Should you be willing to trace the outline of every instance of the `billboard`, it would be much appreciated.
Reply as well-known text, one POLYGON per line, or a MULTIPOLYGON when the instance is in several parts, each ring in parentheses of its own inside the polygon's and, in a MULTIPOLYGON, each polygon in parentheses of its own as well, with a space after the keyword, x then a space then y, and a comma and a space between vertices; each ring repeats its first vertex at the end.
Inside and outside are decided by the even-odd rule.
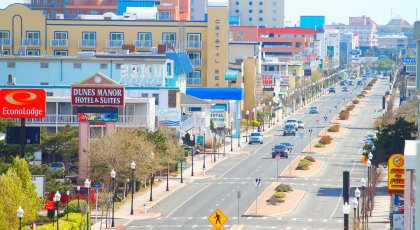
POLYGON ((78 85, 80 86, 71 86, 71 100, 72 106, 124 106, 124 87, 110 87, 88 86, 84 86, 78 85))
POLYGON ((98 122, 118 122, 118 113, 78 113, 78 120, 81 122, 89 122, 93 123, 98 122))
POLYGON ((276 85, 274 83, 274 76, 272 75, 262 75, 262 82, 263 86, 272 86, 276 85))
POLYGON ((280 79, 280 85, 285 85, 289 86, 290 84, 290 77, 287 75, 282 75, 280 79))
POLYGON ((331 58, 334 56, 334 46, 327 46, 327 56, 331 58))
POLYGON ((159 124, 165 124, 170 127, 178 127, 180 126, 181 118, 181 109, 179 108, 159 108, 158 113, 159 124))
POLYGON ((2 107, 0 111, 0 118, 44 118, 46 114, 46 95, 45 90, 41 89, 0 89, 0 99, 2 103, 2 107))
POLYGON ((393 154, 393 155, 389 157, 388 164, 388 193, 392 194, 396 194, 403 193, 404 191, 404 175, 405 171, 404 166, 404 155, 402 154, 393 154))
POLYGON ((210 109, 211 114, 210 115, 211 119, 214 123, 216 126, 220 127, 224 126, 225 120, 225 108, 224 106, 216 105, 212 105, 210 109))
POLYGON ((403 64, 406 65, 415 65, 416 63, 416 58, 403 58, 402 61, 403 64))
POLYGON ((355 56, 356 55, 360 55, 360 50, 354 49, 350 51, 349 50, 349 54, 355 56))

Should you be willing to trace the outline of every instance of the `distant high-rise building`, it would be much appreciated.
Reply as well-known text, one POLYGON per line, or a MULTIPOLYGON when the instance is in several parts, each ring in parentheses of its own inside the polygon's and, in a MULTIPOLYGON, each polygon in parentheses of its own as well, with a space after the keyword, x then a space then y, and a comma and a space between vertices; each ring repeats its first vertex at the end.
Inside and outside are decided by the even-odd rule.
POLYGON ((241 26, 254 26, 270 28, 284 28, 284 15, 285 7, 284 0, 250 0, 246 1, 242 0, 229 0, 229 14, 231 17, 235 17, 235 22, 238 21, 241 26))
POLYGON ((361 17, 349 17, 349 25, 340 24, 334 25, 326 25, 324 29, 336 29, 343 33, 351 32, 357 34, 359 38, 359 48, 362 49, 369 49, 367 48, 378 46, 377 25, 370 17, 363 16, 361 17))
POLYGON ((415 43, 413 38, 414 36, 414 26, 399 16, 397 15, 388 22, 388 24, 384 25, 379 25, 378 28, 378 34, 379 36, 392 35, 397 35, 402 33, 407 37, 408 41, 408 48, 415 48, 415 43))
POLYGON ((196 21, 204 21, 206 16, 207 8, 207 0, 191 0, 191 20, 196 21))

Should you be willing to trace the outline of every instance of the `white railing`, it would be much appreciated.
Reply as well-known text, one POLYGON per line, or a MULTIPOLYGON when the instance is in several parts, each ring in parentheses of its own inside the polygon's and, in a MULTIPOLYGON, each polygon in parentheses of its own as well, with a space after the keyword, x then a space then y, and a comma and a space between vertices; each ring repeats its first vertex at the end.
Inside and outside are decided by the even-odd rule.
POLYGON ((202 65, 201 59, 190 59, 191 63, 194 67, 201 67, 202 65))
POLYGON ((170 47, 172 47, 176 48, 177 44, 176 46, 177 41, 175 40, 163 40, 162 39, 161 44, 164 44, 170 47))
POLYGON ((95 48, 96 46, 96 40, 94 39, 79 39, 78 42, 78 47, 83 48, 95 48))
MULTIPOLYGON (((45 118, 35 119, 27 119, 26 123, 34 125, 34 124, 39 125, 56 125, 60 126, 69 124, 70 125, 76 125, 79 121, 77 115, 52 115, 50 114, 45 116, 45 118)), ((148 126, 150 117, 146 115, 119 115, 117 125, 122 126, 148 126)))
POLYGON ((134 40, 133 43, 134 44, 136 48, 148 48, 152 47, 152 41, 150 40, 134 40))
POLYGON ((0 45, 6 46, 10 46, 11 43, 10 38, 0 38, 0 45))
POLYGON ((202 48, 202 41, 187 41, 186 46, 186 48, 202 48))
POLYGON ((124 42, 123 40, 107 40, 106 43, 106 47, 109 48, 122 48, 122 46, 124 42))
POLYGON ((187 78, 186 81, 187 86, 202 86, 202 79, 200 78, 187 78))
POLYGON ((68 39, 51 39, 50 42, 50 47, 68 47, 68 39))
POLYGON ((22 46, 24 46, 39 47, 40 45, 40 39, 34 39, 24 38, 26 39, 22 39, 22 46))

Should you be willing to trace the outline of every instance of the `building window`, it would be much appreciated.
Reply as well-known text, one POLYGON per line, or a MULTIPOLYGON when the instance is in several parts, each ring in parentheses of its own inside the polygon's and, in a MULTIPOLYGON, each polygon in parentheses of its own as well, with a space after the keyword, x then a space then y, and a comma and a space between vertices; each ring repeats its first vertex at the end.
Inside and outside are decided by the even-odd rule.
POLYGON ((159 94, 152 94, 152 97, 156 98, 155 99, 155 105, 159 105, 159 94))
POLYGON ((2 54, 5 55, 10 55, 10 49, 3 49, 2 54))
POLYGON ((66 50, 55 50, 54 52, 54 56, 68 56, 68 51, 66 50))
POLYGON ((250 17, 248 20, 251 21, 253 21, 253 18, 250 17))
POLYGON ((82 39, 85 40, 95 41, 96 39, 96 32, 82 32, 82 39))
POLYGON ((164 33, 166 32, 162 33, 162 44, 167 44, 167 45, 169 44, 175 46, 176 44, 176 33, 164 33))
POLYGON ((115 69, 121 69, 121 64, 116 64, 115 67, 115 69))
POLYGON ((236 1, 236 5, 239 5, 239 1, 236 1))
POLYGON ((172 63, 170 62, 168 62, 166 68, 167 66, 167 74, 168 76, 172 76, 172 63))
POLYGON ((1 43, 3 39, 10 39, 10 35, 9 31, 0 31, 0 44, 3 44, 1 43))
POLYGON ((273 11, 273 14, 276 14, 277 12, 277 10, 275 8, 273 11))
POLYGON ((252 0, 251 2, 250 0, 249 5, 253 5, 252 0))
POLYGON ((110 40, 113 41, 123 41, 124 39, 124 33, 120 32, 114 32, 110 33, 110 40))
POLYGON ((199 52, 188 52, 188 55, 192 65, 195 67, 200 67, 201 65, 201 53, 199 52))
POLYGON ((262 12, 263 14, 263 10, 259 10, 260 15, 262 12))
POLYGON ((152 33, 148 32, 139 32, 138 35, 138 40, 140 44, 138 44, 138 47, 151 47, 152 45, 152 33))
POLYGON ((100 65, 100 69, 107 69, 108 67, 106 66, 109 66, 105 63, 101 63, 100 65))
POLYGON ((26 55, 29 56, 39 56, 40 55, 40 51, 38 50, 26 50, 26 55))
POLYGON ((26 38, 29 39, 40 39, 40 32, 38 31, 27 31, 26 34, 26 38))
POLYGON ((249 13, 253 13, 253 10, 251 9, 250 8, 249 13))
POLYGON ((259 5, 262 6, 263 4, 262 0, 261 2, 260 0, 259 5))
POLYGON ((259 21, 263 21, 263 18, 259 18, 259 21))
POLYGON ((243 32, 238 32, 237 35, 237 39, 238 41, 242 41, 243 39, 243 34, 244 36, 243 32))
POLYGON ((272 4, 273 6, 277 6, 277 2, 275 1, 273 1, 272 4))
POLYGON ((141 98, 148 98, 148 93, 142 93, 141 96, 141 98))
POLYGON ((81 69, 82 67, 82 63, 74 63, 74 69, 81 69))
POLYGON ((15 62, 11 61, 10 61, 8 62, 7 63, 7 67, 10 68, 15 68, 15 62))
POLYGON ((277 21, 277 18, 275 17, 274 16, 273 21, 277 21))
POLYGON ((240 13, 240 10, 238 9, 235 10, 236 13, 240 13))
POLYGON ((159 19, 162 20, 169 20, 171 19, 171 15, 170 11, 160 11, 159 14, 159 19))
POLYGON ((67 39, 68 39, 68 33, 66 32, 54 32, 54 39, 62 40, 67 39))
POLYGON ((40 63, 40 68, 49 68, 49 63, 43 62, 40 63))

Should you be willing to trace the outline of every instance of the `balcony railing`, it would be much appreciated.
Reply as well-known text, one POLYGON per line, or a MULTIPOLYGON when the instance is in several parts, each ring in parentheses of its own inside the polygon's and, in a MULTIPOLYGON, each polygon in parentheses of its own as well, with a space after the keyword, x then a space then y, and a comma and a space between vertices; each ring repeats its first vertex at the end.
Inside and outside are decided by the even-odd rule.
POLYGON ((202 86, 202 79, 200 78, 187 78, 186 81, 187 86, 202 86))
POLYGON ((22 40, 22 46, 38 47, 40 46, 40 39, 32 39, 26 38, 22 40))
POLYGON ((6 46, 10 46, 11 42, 10 38, 0 38, 0 45, 6 46))
POLYGON ((190 59, 191 63, 194 67, 201 67, 202 65, 201 59, 190 59))
POLYGON ((202 41, 187 41, 186 46, 186 48, 191 48, 198 49, 202 48, 202 41))
POLYGON ((50 42, 50 46, 53 47, 68 47, 68 39, 51 39, 50 42))
POLYGON ((107 40, 106 43, 107 48, 122 48, 122 46, 124 42, 124 40, 107 40))
MULTIPOLYGON (((78 119, 77 115, 57 115, 53 114, 48 114, 44 117, 46 118, 36 119, 27 119, 26 123, 32 125, 60 126, 69 124, 70 125, 75 125, 79 122, 78 119)), ((119 115, 117 125, 122 126, 143 126, 147 127, 149 123, 148 119, 151 119, 146 115, 119 115)))
POLYGON ((177 41, 175 40, 163 40, 162 39, 161 44, 164 44, 168 46, 169 47, 171 47, 176 48, 177 44, 177 41))
POLYGON ((78 42, 78 47, 81 48, 95 48, 96 46, 96 40, 94 39, 79 39, 78 42))
POLYGON ((134 44, 136 48, 148 48, 152 47, 152 41, 150 40, 134 40, 133 43, 134 44))

